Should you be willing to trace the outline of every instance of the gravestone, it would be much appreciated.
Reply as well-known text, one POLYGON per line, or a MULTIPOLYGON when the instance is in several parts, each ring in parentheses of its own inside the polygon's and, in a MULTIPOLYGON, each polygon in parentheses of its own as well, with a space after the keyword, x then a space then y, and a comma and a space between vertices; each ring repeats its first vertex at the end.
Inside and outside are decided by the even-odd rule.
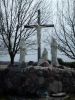
POLYGON ((26 50, 26 46, 25 39, 23 37, 20 42, 19 49, 20 47, 20 57, 19 62, 21 63, 25 62, 26 50))
POLYGON ((58 65, 57 56, 57 52, 58 46, 56 41, 55 38, 52 37, 51 44, 51 61, 52 65, 58 66, 56 65, 58 65))

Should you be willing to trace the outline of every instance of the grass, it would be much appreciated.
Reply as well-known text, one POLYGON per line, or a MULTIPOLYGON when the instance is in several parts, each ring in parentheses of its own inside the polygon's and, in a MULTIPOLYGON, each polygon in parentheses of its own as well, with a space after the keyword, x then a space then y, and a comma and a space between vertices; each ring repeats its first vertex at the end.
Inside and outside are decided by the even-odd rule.
MULTIPOLYGON (((73 95, 70 95, 66 96, 64 100, 75 100, 75 96, 73 95)), ((0 97, 0 100, 10 100, 9 97, 0 97)), ((33 100, 33 99, 32 98, 32 100, 33 100)), ((38 99, 37 98, 37 100, 38 100, 38 99)))
POLYGON ((75 100, 75 96, 73 95, 70 95, 66 96, 67 97, 63 100, 75 100))

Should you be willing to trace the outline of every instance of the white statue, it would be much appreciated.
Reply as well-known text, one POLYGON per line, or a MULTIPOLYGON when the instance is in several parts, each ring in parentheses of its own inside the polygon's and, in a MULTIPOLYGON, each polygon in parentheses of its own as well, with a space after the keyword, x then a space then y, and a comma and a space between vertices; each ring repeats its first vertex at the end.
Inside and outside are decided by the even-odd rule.
POLYGON ((38 65, 40 65, 48 60, 48 52, 46 48, 44 48, 44 50, 42 54, 42 56, 39 60, 38 65))
POLYGON ((25 40, 23 37, 20 42, 20 46, 19 44, 20 50, 20 57, 19 61, 20 63, 25 62, 26 51, 26 47, 25 40))
POLYGON ((52 65, 58 66, 56 65, 58 65, 57 56, 57 50, 58 46, 56 41, 55 38, 52 37, 51 46, 51 61, 52 65))
POLYGON ((46 48, 44 48, 44 50, 42 54, 42 59, 47 60, 48 60, 48 52, 46 48))

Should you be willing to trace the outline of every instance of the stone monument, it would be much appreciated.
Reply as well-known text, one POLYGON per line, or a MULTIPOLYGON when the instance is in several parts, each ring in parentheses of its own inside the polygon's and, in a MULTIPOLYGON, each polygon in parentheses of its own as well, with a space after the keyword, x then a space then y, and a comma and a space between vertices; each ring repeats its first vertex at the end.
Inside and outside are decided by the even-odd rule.
POLYGON ((41 18, 41 13, 39 9, 38 11, 38 15, 37 18, 38 16, 37 25, 26 25, 23 27, 28 28, 35 28, 37 31, 37 39, 38 51, 38 62, 40 58, 41 60, 41 29, 43 28, 54 27, 54 24, 41 24, 41 20, 40 16, 41 18))
POLYGON ((20 57, 19 61, 20 63, 25 62, 26 50, 26 46, 25 39, 23 37, 20 42, 19 49, 20 47, 20 57))
POLYGON ((49 66, 48 60, 47 62, 48 58, 48 52, 46 48, 44 48, 42 55, 42 56, 39 60, 38 65, 45 64, 43 63, 48 63, 49 66))
POLYGON ((57 56, 57 52, 58 46, 56 41, 55 38, 52 37, 51 44, 51 61, 52 65, 58 66, 56 65, 58 65, 57 56))
POLYGON ((42 54, 42 59, 47 60, 48 60, 48 52, 46 48, 44 48, 44 50, 42 54))

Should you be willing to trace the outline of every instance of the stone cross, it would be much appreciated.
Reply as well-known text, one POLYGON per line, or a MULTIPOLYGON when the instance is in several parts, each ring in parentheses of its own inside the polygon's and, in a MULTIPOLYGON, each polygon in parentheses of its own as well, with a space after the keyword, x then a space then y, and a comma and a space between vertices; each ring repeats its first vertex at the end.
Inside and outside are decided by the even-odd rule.
POLYGON ((28 28, 36 28, 37 32, 37 38, 38 50, 38 62, 41 57, 41 28, 54 27, 53 23, 52 25, 47 25, 43 24, 42 26, 40 19, 40 10, 38 10, 38 18, 37 25, 26 25, 23 27, 28 28))
POLYGON ((20 42, 19 49, 20 47, 20 57, 19 61, 20 63, 25 62, 26 49, 25 39, 23 37, 20 42))
POLYGON ((52 65, 57 65, 58 64, 57 57, 57 47, 58 49, 57 43, 55 39, 55 38, 52 37, 51 46, 51 61, 52 65))

